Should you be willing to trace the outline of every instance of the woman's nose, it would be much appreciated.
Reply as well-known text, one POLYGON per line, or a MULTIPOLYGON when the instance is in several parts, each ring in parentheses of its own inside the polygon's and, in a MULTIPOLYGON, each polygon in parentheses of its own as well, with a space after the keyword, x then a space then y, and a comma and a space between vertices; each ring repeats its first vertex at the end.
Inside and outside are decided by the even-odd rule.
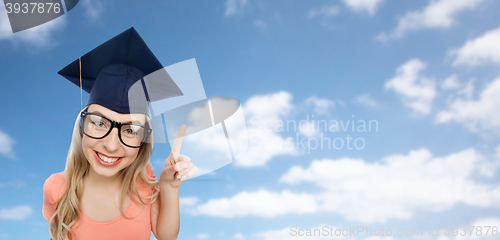
POLYGON ((118 130, 117 128, 113 128, 111 132, 103 139, 104 141, 104 147, 110 152, 112 152, 117 151, 120 146, 120 140, 118 134, 118 130))

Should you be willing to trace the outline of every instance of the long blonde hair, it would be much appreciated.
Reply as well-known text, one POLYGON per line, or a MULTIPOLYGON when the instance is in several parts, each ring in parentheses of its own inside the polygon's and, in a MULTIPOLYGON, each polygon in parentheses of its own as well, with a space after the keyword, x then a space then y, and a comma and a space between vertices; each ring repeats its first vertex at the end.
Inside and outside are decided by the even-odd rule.
MULTIPOLYGON (((60 200, 49 222, 49 232, 52 240, 57 240, 76 239, 71 228, 81 217, 80 199, 83 193, 83 179, 88 173, 90 166, 84 155, 82 146, 81 118, 79 113, 73 129, 71 144, 68 153, 66 163, 66 171, 68 175, 66 191, 60 200)), ((141 196, 138 189, 150 189, 154 188, 158 190, 158 180, 154 178, 152 179, 146 176, 146 168, 153 149, 152 133, 146 142, 140 148, 136 159, 127 167, 122 170, 118 173, 123 180, 121 189, 120 208, 121 215, 128 219, 131 219, 125 215, 124 203, 127 196, 137 204, 145 205, 150 204, 157 198, 159 191, 154 191, 153 195, 145 196, 141 196), (137 178, 144 184, 145 187, 138 187, 136 183, 137 178), (139 199, 140 203, 135 200, 134 195, 139 199), (149 201, 142 201, 146 199, 149 201)), ((151 126, 147 118, 146 125, 151 126)))

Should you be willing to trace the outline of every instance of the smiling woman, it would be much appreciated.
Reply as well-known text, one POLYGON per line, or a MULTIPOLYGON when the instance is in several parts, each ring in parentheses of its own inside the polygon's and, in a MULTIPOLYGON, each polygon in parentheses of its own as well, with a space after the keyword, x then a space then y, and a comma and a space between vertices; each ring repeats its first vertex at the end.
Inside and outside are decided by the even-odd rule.
POLYGON ((112 177, 130 165, 135 159, 139 151, 139 147, 143 145, 151 130, 147 126, 146 117, 142 114, 119 114, 104 107, 96 104, 88 106, 88 110, 82 112, 82 129, 84 134, 82 144, 83 151, 91 166, 91 172, 97 173, 102 176, 112 177), (135 123, 120 123, 109 119, 120 119, 125 122, 135 119, 135 123))
MULTIPOLYGON (((82 122, 79 116, 75 124, 71 146, 68 155, 65 171, 51 175, 44 184, 44 194, 43 215, 49 221, 52 239, 65 239, 61 236, 71 233, 75 239, 101 239, 120 238, 149 239, 151 228, 151 203, 155 203, 159 196, 158 187, 158 181, 155 181, 154 173, 149 162, 149 157, 152 151, 152 143, 146 142, 139 148, 129 148, 118 142, 116 137, 97 140, 82 135, 82 122), (125 160, 114 166, 106 166, 93 149, 117 156, 125 160), (123 231, 124 226, 133 231, 123 231), (136 221, 126 221, 132 217, 136 221)), ((93 105, 88 108, 97 107, 105 108, 97 105, 93 105)), ((117 135, 116 131, 110 134, 117 135)))
MULTIPOLYGON (((74 126, 71 145, 67 157, 65 171, 50 175, 44 185, 43 215, 49 222, 49 231, 52 239, 150 239, 151 232, 159 239, 176 239, 180 228, 178 186, 197 171, 187 156, 180 155, 180 150, 186 127, 182 126, 161 174, 160 179, 156 179, 149 160, 153 147, 153 134, 149 120, 149 96, 143 87, 145 76, 153 72, 164 69, 135 30, 130 28, 80 58, 63 69, 59 73, 90 94, 86 107, 79 113, 74 126)), ((171 79, 165 79, 170 87, 161 98, 166 98, 182 94, 171 79)))

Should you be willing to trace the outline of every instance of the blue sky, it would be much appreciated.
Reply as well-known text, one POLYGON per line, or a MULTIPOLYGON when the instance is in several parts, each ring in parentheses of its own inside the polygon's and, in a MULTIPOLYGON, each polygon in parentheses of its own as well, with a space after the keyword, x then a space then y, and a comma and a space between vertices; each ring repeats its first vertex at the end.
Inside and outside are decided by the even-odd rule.
MULTIPOLYGON (((43 182, 53 173, 63 171, 75 117, 80 109, 80 89, 56 74, 58 70, 108 39, 133 25, 165 66, 195 58, 207 96, 231 96, 240 100, 246 121, 249 144, 246 154, 229 165, 181 185, 181 239, 290 239, 291 226, 304 229, 328 226, 342 229, 359 226, 389 229, 424 229, 449 226, 500 226, 500 189, 498 169, 500 161, 500 70, 500 20, 498 16, 499 2, 492 0, 429 0, 410 1, 376 0, 294 1, 227 0, 223 1, 157 1, 153 2, 82 0, 72 11, 53 21, 26 31, 12 34, 4 10, 0 12, 1 123, 0 128, 0 239, 48 239, 48 225, 41 213, 43 182), (273 130, 282 122, 307 120, 313 125, 315 120, 353 122, 376 120, 378 131, 273 130), (348 136, 365 143, 362 149, 333 148, 313 149, 306 142, 321 138, 344 139, 348 136), (263 143, 287 140, 292 144, 289 148, 263 143), (267 120, 268 129, 261 128, 267 120), (304 138, 306 145, 297 144, 304 138)), ((156 172, 160 172, 169 148, 166 144, 156 144, 151 160, 156 172)), ((364 236, 345 237, 341 239, 404 239, 392 236, 370 238, 364 236)), ((452 237, 427 237, 407 239, 459 239, 452 237)), ((318 236, 301 239, 324 239, 318 236)))

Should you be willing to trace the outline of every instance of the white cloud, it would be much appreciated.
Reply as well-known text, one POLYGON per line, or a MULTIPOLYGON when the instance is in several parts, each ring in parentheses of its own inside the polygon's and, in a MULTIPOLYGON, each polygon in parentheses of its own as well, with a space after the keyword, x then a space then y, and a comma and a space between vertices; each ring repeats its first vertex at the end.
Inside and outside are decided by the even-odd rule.
POLYGON ((459 82, 457 77, 456 75, 452 75, 444 80, 441 86, 444 89, 450 90, 452 89, 456 89, 461 87, 461 83, 459 82))
POLYGON ((355 103, 366 105, 371 107, 375 107, 379 105, 378 104, 377 101, 372 98, 371 98, 369 94, 366 94, 362 95, 356 96, 354 100, 352 101, 355 103))
POLYGON ((435 84, 434 80, 420 75, 420 72, 426 68, 426 64, 418 59, 413 59, 400 66, 397 70, 396 76, 385 83, 385 89, 391 89, 401 96, 404 104, 415 111, 423 114, 427 114, 431 111, 433 99, 434 99, 436 95, 435 84))
MULTIPOLYGON (((289 239, 295 239, 298 237, 296 236, 294 237, 290 235, 291 229, 290 231, 290 227, 286 227, 278 230, 270 230, 258 233, 255 234, 256 238, 256 239, 267 240, 284 239, 282 240, 289 239)), ((312 240, 314 238, 312 237, 307 237, 307 235, 304 239, 304 237, 299 237, 302 239, 312 240)))
POLYGON ((337 15, 339 12, 338 8, 334 6, 326 6, 324 7, 314 7, 309 10, 308 15, 309 18, 313 18, 318 16, 325 17, 331 17, 337 15))
POLYGON ((322 7, 314 7, 309 10, 307 14, 307 17, 311 19, 314 18, 320 18, 321 22, 321 24, 325 27, 330 28, 334 26, 330 23, 330 19, 335 16, 339 13, 339 9, 335 6, 324 6, 322 7))
POLYGON ((249 142, 248 149, 242 157, 236 160, 235 165, 243 167, 252 167, 263 166, 275 156, 284 155, 293 155, 298 153, 291 138, 285 138, 280 135, 274 130, 277 125, 285 119, 290 116, 291 111, 295 108, 291 102, 293 97, 290 93, 282 91, 277 93, 253 96, 243 104, 244 115, 247 119, 247 130, 249 142))
POLYGON ((342 215, 348 219, 367 223, 376 222, 383 222, 393 219, 408 220, 419 210, 440 212, 448 209, 457 204, 462 204, 478 207, 500 207, 500 185, 485 184, 474 181, 475 176, 492 177, 498 167, 497 163, 488 161, 474 149, 468 149, 442 157, 434 157, 428 149, 412 150, 406 155, 393 155, 385 157, 377 162, 368 162, 362 159, 341 158, 337 159, 314 160, 308 167, 294 166, 280 178, 280 182, 290 184, 313 184, 322 188, 322 192, 312 194, 304 192, 296 193, 285 190, 278 192, 263 190, 252 192, 243 191, 232 197, 213 199, 188 211, 192 214, 200 214, 227 218, 249 216, 272 217, 288 214, 307 214, 319 212, 332 212, 342 215))
POLYGON ((477 175, 491 177, 497 166, 491 162, 487 161, 473 149, 469 149, 443 157, 434 157, 427 149, 413 150, 407 155, 394 155, 383 158, 381 162, 368 163, 360 159, 343 158, 336 160, 314 160, 307 169, 297 166, 292 168, 281 177, 280 181, 292 184, 304 182, 310 182, 323 187, 326 191, 316 197, 323 202, 322 209, 342 214, 348 219, 356 220, 364 222, 382 222, 392 219, 410 219, 414 214, 416 210, 443 211, 458 203, 464 203, 468 205, 482 207, 499 206, 500 194, 500 186, 480 184, 473 181, 473 176, 477 175))
POLYGON ((33 210, 31 207, 27 206, 15 206, 17 207, 10 208, 6 208, 0 209, 0 219, 3 220, 24 220, 30 216, 32 214, 33 210))
POLYGON ((320 130, 318 125, 318 121, 304 121, 301 125, 299 121, 299 125, 298 129, 301 134, 309 138, 311 138, 319 135, 320 134, 320 130))
POLYGON ((456 21, 455 19, 458 14, 466 10, 472 9, 486 0, 431 0, 429 4, 424 9, 416 11, 408 12, 402 17, 399 20, 398 25, 394 31, 389 34, 383 33, 379 34, 377 38, 380 40, 387 40, 393 38, 401 38, 408 32, 428 28, 438 28, 442 29, 451 27, 456 21))
POLYGON ((450 99, 450 101, 453 101, 456 96, 460 96, 466 99, 471 99, 474 93, 474 82, 477 80, 473 78, 466 83, 468 84, 461 84, 460 82, 460 86, 456 89, 455 93, 452 93, 448 95, 448 99, 450 99))
POLYGON ((0 4, 0 41, 4 40, 11 42, 15 46, 22 44, 26 44, 37 49, 45 48, 54 46, 54 40, 52 36, 53 32, 57 30, 62 28, 66 23, 66 19, 64 15, 57 18, 53 20, 43 24, 17 33, 13 33, 10 25, 7 13, 3 4, 0 4))
POLYGON ((97 20, 100 19, 101 16, 104 11, 104 8, 103 1, 89 0, 82 0, 80 2, 85 9, 86 11, 87 16, 89 16, 89 18, 93 20, 97 20))
POLYGON ((239 233, 237 233, 234 235, 233 236, 234 239, 237 239, 242 240, 247 238, 243 235, 244 234, 239 233))
POLYGON ((247 0, 227 0, 226 3, 225 17, 226 16, 230 16, 234 15, 238 13, 242 13, 248 2, 247 0))
POLYGON ((196 237, 199 239, 207 239, 209 236, 209 234, 205 233, 200 233, 199 235, 198 233, 196 237))
POLYGON ((179 205, 182 206, 189 206, 196 205, 198 203, 199 199, 195 197, 182 197, 180 198, 179 199, 179 205))
POLYGON ((257 95, 252 97, 245 102, 244 106, 245 114, 257 116, 265 116, 271 119, 277 119, 288 116, 293 109, 294 109, 294 105, 291 103, 292 99, 292 95, 290 93, 283 91, 279 92, 265 95, 257 95))
POLYGON ((323 98, 318 98, 315 96, 311 96, 304 101, 305 104, 309 106, 312 106, 315 113, 319 115, 323 115, 327 113, 331 108, 335 107, 335 102, 331 100, 323 98))
POLYGON ((374 15, 377 9, 377 7, 385 0, 342 0, 346 5, 354 11, 359 12, 366 12, 370 14, 370 15, 374 15))
MULTIPOLYGON (((500 112, 498 108, 500 105, 500 78, 497 78, 482 91, 479 96, 479 99, 475 100, 470 98, 470 94, 466 94, 466 97, 459 97, 455 99, 449 104, 448 109, 438 112, 436 119, 436 123, 445 123, 453 121, 458 122, 463 124, 472 131, 476 132, 481 131, 489 132, 492 131, 500 135, 500 112)), ((471 84, 466 89, 467 92, 471 92, 471 84)))
POLYGON ((265 21, 258 19, 254 21, 253 24, 258 28, 265 31, 266 30, 268 29, 268 25, 265 21))
POLYGON ((487 32, 481 36, 471 40, 468 40, 461 48, 450 51, 450 54, 454 55, 455 59, 453 63, 454 66, 461 65, 465 65, 474 66, 487 63, 493 63, 500 64, 500 44, 498 44, 500 41, 500 28, 487 32))
POLYGON ((0 154, 14 159, 13 146, 15 142, 10 136, 5 133, 1 131, 0 132, 0 154))
POLYGON ((496 149, 495 157, 499 160, 500 160, 500 144, 496 149))
POLYGON ((199 205, 192 209, 191 209, 190 213, 196 215, 201 214, 229 218, 246 216, 250 215, 254 216, 269 217, 274 217, 280 215, 292 213, 300 214, 307 213, 312 213, 318 211, 319 207, 314 196, 309 194, 304 193, 298 194, 285 190, 279 193, 272 192, 265 190, 261 190, 254 192, 242 192, 230 198, 211 199, 207 203, 199 205))
MULTIPOLYGON (((291 137, 287 138, 282 137, 279 133, 284 131, 276 130, 276 127, 285 121, 283 119, 288 118, 295 107, 291 102, 292 96, 290 93, 282 91, 277 93, 253 96, 240 106, 239 100, 237 102, 238 110, 232 115, 224 121, 229 139, 226 137, 221 124, 207 129, 196 127, 200 121, 196 121, 196 119, 206 119, 202 113, 209 116, 209 111, 208 106, 196 108, 190 112, 189 117, 191 124, 187 128, 205 129, 184 137, 185 145, 183 145, 183 150, 184 154, 188 155, 193 159, 193 163, 198 166, 199 170, 195 176, 199 176, 202 172, 209 172, 231 163, 233 159, 236 167, 254 167, 263 166, 275 156, 284 155, 290 155, 299 154, 291 137), (206 156, 210 156, 210 161, 206 161, 206 156), (228 147, 229 142, 232 151, 231 153, 228 147), (230 155, 233 154, 234 158, 230 155)), ((236 100, 220 100, 222 105, 226 105, 233 106, 236 100)))

